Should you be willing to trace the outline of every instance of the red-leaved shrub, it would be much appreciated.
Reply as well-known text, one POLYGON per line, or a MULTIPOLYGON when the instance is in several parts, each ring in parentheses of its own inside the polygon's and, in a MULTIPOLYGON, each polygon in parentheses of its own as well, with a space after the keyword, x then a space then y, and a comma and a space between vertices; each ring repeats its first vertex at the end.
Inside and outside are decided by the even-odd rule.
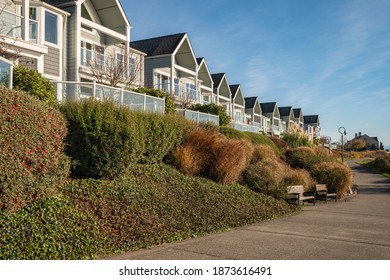
POLYGON ((61 113, 47 105, 43 102, 23 92, 17 92, 1 87, 0 92, 0 203, 0 209, 15 210, 26 205, 27 203, 54 192, 54 186, 67 176, 67 169, 69 165, 66 158, 62 155, 63 145, 63 140, 66 134, 66 125, 61 113))

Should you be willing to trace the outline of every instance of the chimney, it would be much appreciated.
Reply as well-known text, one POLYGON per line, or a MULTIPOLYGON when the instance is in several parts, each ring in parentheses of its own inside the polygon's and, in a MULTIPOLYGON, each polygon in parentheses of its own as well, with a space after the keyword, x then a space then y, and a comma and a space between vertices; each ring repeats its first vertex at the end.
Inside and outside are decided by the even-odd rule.
POLYGON ((360 131, 359 133, 359 137, 361 137, 362 133, 360 131))
POLYGON ((358 133, 355 133, 355 137, 357 140, 358 136, 358 133))

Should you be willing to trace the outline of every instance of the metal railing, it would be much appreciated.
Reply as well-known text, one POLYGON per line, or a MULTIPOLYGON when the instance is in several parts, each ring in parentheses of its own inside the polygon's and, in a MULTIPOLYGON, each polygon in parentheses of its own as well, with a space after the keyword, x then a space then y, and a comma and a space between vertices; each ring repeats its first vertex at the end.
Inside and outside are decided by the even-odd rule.
MULTIPOLYGON (((174 85, 173 94, 176 99, 182 100, 186 100, 200 102, 200 93, 195 89, 184 86, 180 86, 180 85, 175 83, 174 85)), ((170 93, 170 84, 171 83, 167 82, 165 83, 155 84, 155 88, 164 92, 169 93, 170 93)))
POLYGON ((176 114, 183 116, 185 119, 193 121, 197 123, 197 124, 202 123, 211 123, 215 125, 219 125, 219 116, 206 113, 203 113, 198 111, 194 111, 186 109, 176 109, 176 114))
MULTIPOLYGON (((0 29, 0 34, 16 39, 22 38, 23 33, 23 21, 24 17, 5 10, 1 10, 0 29)), ((29 19, 29 41, 36 43, 38 43, 39 26, 37 20, 29 19)))
POLYGON ((259 127, 258 127, 251 125, 238 122, 231 122, 231 126, 235 129, 241 131, 243 131, 259 133, 259 127))
POLYGON ((65 100, 72 100, 72 101, 89 99, 90 98, 94 98, 97 100, 111 100, 118 106, 125 106, 132 110, 161 113, 165 113, 165 99, 125 90, 120 88, 111 87, 95 83, 81 82, 54 82, 57 88, 57 99, 61 102, 65 100))

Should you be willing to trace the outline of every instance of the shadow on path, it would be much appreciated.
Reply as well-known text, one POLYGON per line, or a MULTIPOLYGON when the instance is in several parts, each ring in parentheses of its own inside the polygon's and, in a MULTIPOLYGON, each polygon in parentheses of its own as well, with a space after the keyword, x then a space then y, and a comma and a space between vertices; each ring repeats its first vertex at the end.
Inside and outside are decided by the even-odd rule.
POLYGON ((358 192, 362 194, 386 194, 390 195, 390 179, 385 177, 381 174, 377 173, 373 171, 369 168, 363 165, 358 164, 354 161, 348 161, 347 163, 351 169, 354 174, 354 183, 358 188, 358 192))

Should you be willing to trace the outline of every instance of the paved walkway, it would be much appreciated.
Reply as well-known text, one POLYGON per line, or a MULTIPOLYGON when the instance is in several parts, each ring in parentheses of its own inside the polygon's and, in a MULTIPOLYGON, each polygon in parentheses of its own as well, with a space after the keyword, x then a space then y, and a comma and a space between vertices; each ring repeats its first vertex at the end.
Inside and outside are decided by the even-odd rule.
POLYGON ((347 201, 331 202, 314 206, 306 206, 300 214, 238 228, 222 233, 180 242, 158 246, 148 249, 113 256, 109 259, 154 259, 173 260, 180 259, 184 260, 219 259, 257 259, 280 260, 318 259, 322 260, 337 259, 358 259, 369 260, 390 259, 390 180, 378 174, 374 174, 364 167, 360 166, 353 162, 348 162, 354 173, 354 182, 359 188, 358 195, 347 201))

